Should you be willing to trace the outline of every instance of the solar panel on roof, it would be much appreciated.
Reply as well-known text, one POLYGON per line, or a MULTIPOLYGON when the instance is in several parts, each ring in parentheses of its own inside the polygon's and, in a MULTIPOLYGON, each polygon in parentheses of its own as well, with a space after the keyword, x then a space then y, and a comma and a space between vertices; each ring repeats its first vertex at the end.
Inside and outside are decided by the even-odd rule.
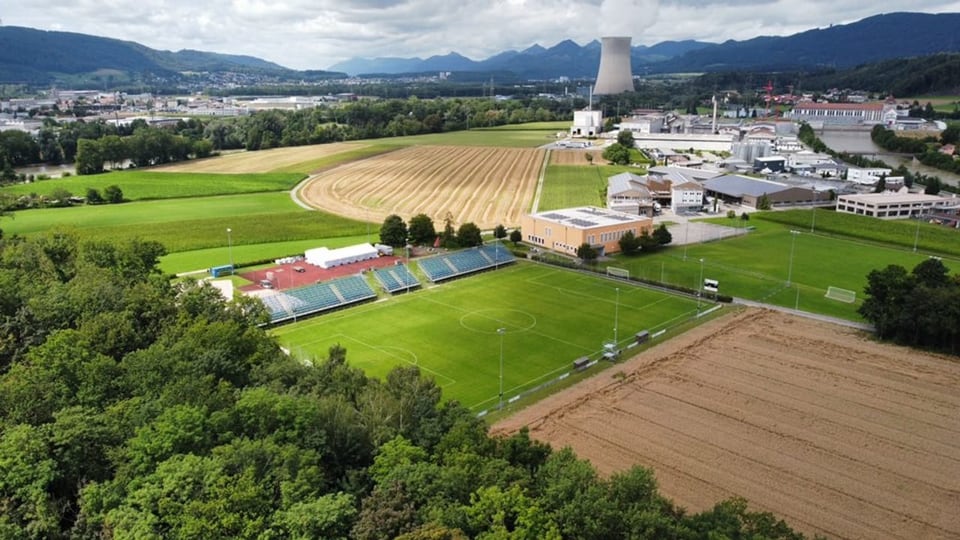
POLYGON ((569 223, 577 226, 586 227, 595 226, 598 224, 591 221, 576 218, 569 220, 569 223))
POLYGON ((608 218, 623 222, 629 221, 633 221, 634 218, 632 216, 614 215, 612 214, 607 216, 608 218))
POLYGON ((567 216, 562 214, 556 213, 550 213, 546 214, 543 214, 542 217, 547 219, 558 220, 562 220, 567 219, 567 216))

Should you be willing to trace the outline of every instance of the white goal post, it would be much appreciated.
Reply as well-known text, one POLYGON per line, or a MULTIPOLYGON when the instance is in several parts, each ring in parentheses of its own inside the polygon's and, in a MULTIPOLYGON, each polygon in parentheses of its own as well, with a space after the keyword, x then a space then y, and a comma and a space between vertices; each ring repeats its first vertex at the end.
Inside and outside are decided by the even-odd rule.
POLYGON ((855 291, 848 290, 837 287, 829 286, 827 291, 825 297, 842 302, 849 303, 854 303, 856 300, 856 295, 855 291))
POLYGON ((628 269, 619 268, 608 266, 606 270, 608 276, 626 279, 630 279, 630 274, 628 269))

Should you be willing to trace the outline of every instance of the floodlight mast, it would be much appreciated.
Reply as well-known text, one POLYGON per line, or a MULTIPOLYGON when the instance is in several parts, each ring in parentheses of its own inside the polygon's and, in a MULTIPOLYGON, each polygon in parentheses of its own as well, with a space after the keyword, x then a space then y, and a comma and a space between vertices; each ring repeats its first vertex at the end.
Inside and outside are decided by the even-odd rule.
POLYGON ((499 409, 503 409, 503 337, 507 329, 501 327, 496 330, 500 337, 500 345, 499 368, 499 409))
POLYGON ((229 260, 231 271, 231 275, 235 274, 234 273, 234 264, 232 254, 232 231, 231 227, 226 229, 228 244, 228 252, 229 260))
POLYGON ((794 253, 795 243, 796 238, 801 232, 797 230, 791 230, 790 233, 792 235, 791 246, 788 267, 788 275, 786 283, 787 287, 791 286, 792 274, 792 269, 794 253))

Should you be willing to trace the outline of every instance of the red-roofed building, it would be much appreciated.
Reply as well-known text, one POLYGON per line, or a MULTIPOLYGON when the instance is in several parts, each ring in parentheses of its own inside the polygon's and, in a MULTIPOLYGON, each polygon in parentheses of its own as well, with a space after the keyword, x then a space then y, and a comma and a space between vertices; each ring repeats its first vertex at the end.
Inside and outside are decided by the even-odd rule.
POLYGON ((821 122, 825 124, 884 124, 890 127, 896 124, 897 117, 896 104, 891 98, 884 102, 856 103, 822 103, 807 101, 797 103, 791 113, 792 118, 809 122, 821 122))

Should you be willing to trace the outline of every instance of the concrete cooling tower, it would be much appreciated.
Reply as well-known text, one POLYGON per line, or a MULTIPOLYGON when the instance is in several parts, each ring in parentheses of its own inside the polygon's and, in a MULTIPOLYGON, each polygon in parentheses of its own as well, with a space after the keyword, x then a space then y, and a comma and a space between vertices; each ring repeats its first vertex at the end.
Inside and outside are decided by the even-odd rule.
POLYGON ((602 43, 601 56, 598 73, 593 93, 599 95, 610 94, 616 94, 634 90, 631 67, 631 37, 602 37, 602 43))

